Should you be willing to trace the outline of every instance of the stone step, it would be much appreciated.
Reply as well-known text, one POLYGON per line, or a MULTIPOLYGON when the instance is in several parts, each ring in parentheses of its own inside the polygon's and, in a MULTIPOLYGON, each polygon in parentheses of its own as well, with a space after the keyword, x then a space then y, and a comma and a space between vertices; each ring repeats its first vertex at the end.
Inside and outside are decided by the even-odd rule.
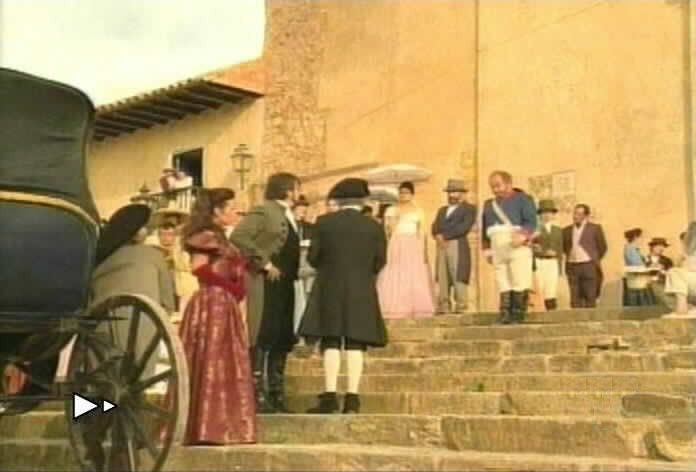
MULTIPOLYGON (((547 324, 585 322, 626 320, 643 321, 659 318, 668 312, 664 309, 658 307, 634 308, 619 307, 615 308, 578 309, 568 310, 562 310, 551 312, 529 312, 523 325, 530 324, 547 324)), ((496 324, 499 317, 498 313, 485 312, 481 313, 447 314, 424 318, 387 320, 387 327, 432 327, 478 325, 491 325, 496 324)))
MULTIPOLYGON (((617 472, 693 472, 693 464, 689 462, 671 462, 651 460, 617 459, 598 457, 578 457, 559 455, 496 453, 469 451, 465 453, 435 448, 372 446, 345 444, 315 445, 262 445, 174 448, 164 468, 164 472, 207 472, 213 470, 223 472, 244 470, 265 471, 311 471, 322 472, 330 470, 357 471, 373 470, 378 471, 409 470, 416 471, 423 470, 443 472, 476 472, 484 470, 503 472, 588 472, 592 471, 617 472)), ((67 441, 48 441, 34 442, 14 440, 0 443, 0 469, 7 472, 20 472, 39 470, 47 472, 63 472, 78 471, 67 441)))
MULTIPOLYGON (((647 416, 681 418, 696 415, 696 393, 690 396, 685 396, 648 393, 641 394, 622 392, 613 393, 595 392, 572 393, 562 392, 456 393, 447 392, 429 393, 411 392, 413 393, 379 393, 361 394, 361 413, 373 414, 460 415, 481 415, 558 416, 611 416, 642 417, 647 416)), ((291 410, 300 414, 318 403, 317 396, 312 394, 289 395, 288 403, 291 410)))
MULTIPOLYGON (((696 392, 696 371, 681 371, 665 373, 592 373, 570 374, 494 374, 472 373, 451 373, 415 375, 366 375, 362 378, 360 388, 363 393, 409 392, 496 392, 529 391, 590 392, 613 392, 660 393, 686 395, 696 392)), ((287 376, 287 388, 290 393, 315 393, 322 392, 324 388, 324 376, 287 376)), ((339 391, 345 384, 346 376, 340 376, 339 391)))
MULTIPOLYGON (((562 355, 529 355, 505 357, 465 357, 457 356, 422 358, 392 359, 367 357, 365 372, 372 374, 425 374, 447 372, 484 372, 517 373, 546 372, 552 373, 607 372, 653 372, 683 369, 696 369, 696 349, 682 351, 646 353, 624 352, 600 352, 596 354, 562 355)), ((292 358, 288 363, 286 372, 290 375, 321 375, 323 370, 321 357, 317 355, 310 358, 292 358)))
MULTIPOLYGON (((533 354, 574 354, 578 355, 607 350, 650 351, 650 352, 683 349, 695 347, 696 331, 689 335, 669 337, 657 336, 626 336, 604 335, 510 340, 477 340, 394 342, 383 348, 369 350, 369 358, 422 358, 448 356, 486 357, 507 356, 517 356, 533 354)), ((299 359, 310 358, 318 355, 318 350, 310 345, 294 349, 291 357, 299 359)))
MULTIPOLYGON (((682 417, 693 415, 696 410, 696 392, 685 396, 654 393, 610 392, 524 392, 429 392, 365 393, 361 394, 361 412, 372 414, 464 415, 511 414, 526 416, 554 415, 559 416, 588 415, 599 416, 628 416, 682 417)), ((317 395, 310 393, 288 395, 288 403, 292 412, 301 413, 317 404, 317 395)), ((64 411, 64 404, 60 402, 46 402, 36 412, 48 411, 59 412, 64 411)), ((6 419, 4 424, 9 425, 13 420, 6 419)), ((153 397, 150 401, 157 402, 160 398, 153 397)), ((0 422, 0 438, 3 430, 0 422)))
POLYGON ((533 324, 527 323, 520 325, 469 326, 455 325, 410 327, 395 323, 389 324, 388 334, 391 342, 404 341, 467 340, 508 340, 578 336, 612 335, 621 336, 642 335, 660 337, 676 337, 696 333, 696 319, 653 319, 646 321, 628 321, 624 320, 579 322, 552 324, 533 324))
MULTIPOLYGON (((609 417, 584 417, 552 416, 530 417, 498 415, 469 416, 375 415, 362 414, 358 415, 271 415, 259 417, 259 442, 265 444, 344 444, 444 448, 452 450, 515 453, 560 454, 578 456, 654 459, 672 453, 671 449, 685 450, 694 440, 693 418, 676 420, 636 419, 609 417)), ((66 420, 59 414, 35 414, 37 418, 51 415, 50 419, 31 423, 44 429, 28 430, 29 423, 20 420, 12 438, 59 439, 65 437, 66 420)))

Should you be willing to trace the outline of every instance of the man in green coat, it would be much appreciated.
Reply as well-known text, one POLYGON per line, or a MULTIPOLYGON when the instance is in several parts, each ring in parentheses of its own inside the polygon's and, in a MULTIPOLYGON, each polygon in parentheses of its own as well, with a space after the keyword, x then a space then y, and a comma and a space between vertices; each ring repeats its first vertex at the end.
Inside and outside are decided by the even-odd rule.
POLYGON ((235 227, 229 238, 250 263, 247 299, 247 320, 252 366, 256 390, 257 413, 288 412, 284 390, 284 374, 287 357, 297 341, 294 332, 294 284, 298 277, 300 254, 300 244, 297 225, 292 210, 300 194, 300 182, 298 177, 288 173, 278 173, 269 177, 265 191, 265 202, 251 209, 235 227))
POLYGON ((537 285, 543 296, 546 310, 551 311, 557 309, 557 298, 558 282, 560 277, 563 251, 563 240, 562 229, 553 222, 558 211, 553 200, 540 200, 538 210, 540 217, 540 222, 536 237, 533 242, 534 259, 536 270, 537 285))

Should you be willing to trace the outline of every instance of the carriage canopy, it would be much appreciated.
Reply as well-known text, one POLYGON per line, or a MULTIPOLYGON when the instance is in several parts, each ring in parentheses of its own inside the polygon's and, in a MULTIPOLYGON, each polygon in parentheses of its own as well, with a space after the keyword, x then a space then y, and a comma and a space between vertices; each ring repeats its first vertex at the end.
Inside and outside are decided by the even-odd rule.
POLYGON ((0 191, 19 192, 61 199, 79 207, 93 219, 99 221, 98 214, 88 187, 85 164, 86 145, 89 141, 94 117, 94 106, 88 96, 76 88, 10 69, 0 68, 0 151, 0 191))

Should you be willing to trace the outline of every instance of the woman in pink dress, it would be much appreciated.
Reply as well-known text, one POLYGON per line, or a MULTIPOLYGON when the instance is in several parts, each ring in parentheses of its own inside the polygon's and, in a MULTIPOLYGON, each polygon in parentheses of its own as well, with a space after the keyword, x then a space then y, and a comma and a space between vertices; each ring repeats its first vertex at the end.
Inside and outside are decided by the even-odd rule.
POLYGON ((399 204, 388 208, 385 214, 385 224, 388 240, 387 264, 380 274, 378 281, 378 289, 380 304, 385 319, 415 318, 432 317, 435 312, 430 272, 426 259, 424 232, 424 213, 414 202, 414 185, 410 182, 403 182, 399 188, 399 204))
POLYGON ((190 409, 184 443, 188 445, 235 444, 256 442, 256 412, 246 330, 239 305, 245 294, 244 282, 245 264, 239 252, 224 236, 224 227, 233 225, 238 218, 232 189, 210 189, 198 195, 190 223, 184 231, 184 248, 190 253, 193 273, 198 279, 200 288, 191 298, 184 312, 180 333, 189 365, 191 394, 190 409))

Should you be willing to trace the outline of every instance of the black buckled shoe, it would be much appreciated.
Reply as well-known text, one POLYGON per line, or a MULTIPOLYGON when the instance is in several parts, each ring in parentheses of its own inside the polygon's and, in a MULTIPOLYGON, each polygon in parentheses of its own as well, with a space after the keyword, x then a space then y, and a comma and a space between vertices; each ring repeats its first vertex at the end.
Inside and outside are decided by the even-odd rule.
POLYGON ((308 409, 307 412, 309 414, 334 414, 340 412, 339 408, 338 399, 336 392, 325 392, 318 396, 319 401, 319 405, 315 407, 308 409))
POLYGON ((347 393, 344 399, 343 414, 359 414, 361 405, 360 400, 359 394, 347 393))
POLYGON ((545 302, 545 307, 547 311, 553 311, 557 309, 557 300, 555 299, 546 299, 545 302))

